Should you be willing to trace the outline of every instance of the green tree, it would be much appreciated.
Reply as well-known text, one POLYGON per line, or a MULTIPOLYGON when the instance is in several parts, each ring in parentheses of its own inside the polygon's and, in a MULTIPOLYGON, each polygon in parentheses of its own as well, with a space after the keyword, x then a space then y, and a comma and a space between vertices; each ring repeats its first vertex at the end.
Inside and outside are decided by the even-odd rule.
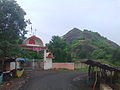
POLYGON ((26 14, 24 10, 15 2, 17 1, 11 0, 0 0, 0 55, 9 56, 15 56, 20 53, 17 52, 21 50, 20 49, 18 43, 19 39, 24 37, 24 35, 28 32, 25 29, 27 25, 26 21, 24 17, 26 14))
POLYGON ((47 44, 46 45, 49 49, 52 53, 53 52, 55 58, 54 61, 57 62, 66 62, 71 61, 71 54, 69 52, 68 47, 67 49, 68 45, 67 44, 61 37, 57 36, 53 36, 51 41, 47 44))
POLYGON ((29 58, 34 59, 32 58, 37 59, 42 59, 43 57, 43 51, 38 52, 31 50, 22 50, 20 54, 21 57, 25 58, 29 58))

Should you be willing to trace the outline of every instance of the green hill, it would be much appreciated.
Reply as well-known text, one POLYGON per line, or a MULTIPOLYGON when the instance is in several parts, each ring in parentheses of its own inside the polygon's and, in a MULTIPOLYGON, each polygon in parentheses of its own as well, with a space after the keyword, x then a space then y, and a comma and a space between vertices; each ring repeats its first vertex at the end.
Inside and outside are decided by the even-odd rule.
POLYGON ((74 28, 71 30, 63 36, 62 37, 62 38, 58 36, 53 36, 50 42, 47 44, 46 45, 49 49, 52 53, 53 52, 55 58, 54 59, 55 62, 69 62, 73 61, 77 59, 103 59, 101 60, 109 62, 113 64, 120 65, 120 46, 113 42, 114 41, 109 40, 106 38, 100 35, 99 33, 90 31, 88 30, 83 30, 83 31, 76 28, 74 28))
POLYGON ((73 29, 68 32, 68 33, 63 36, 63 38, 68 44, 70 49, 68 50, 70 50, 72 59, 83 59, 87 58, 96 59, 107 59, 111 60, 113 57, 113 55, 116 49, 119 48, 119 45, 118 45, 112 41, 100 35, 99 33, 90 31, 88 30, 83 30, 83 31, 76 28, 73 28, 73 29))
POLYGON ((95 42, 99 43, 97 42, 103 43, 109 46, 115 47, 119 47, 120 46, 115 43, 100 35, 99 33, 86 30, 82 31, 76 28, 73 28, 73 29, 68 32, 68 33, 63 36, 64 40, 69 43, 70 43, 77 40, 79 42, 91 40, 92 43, 97 43, 95 42))

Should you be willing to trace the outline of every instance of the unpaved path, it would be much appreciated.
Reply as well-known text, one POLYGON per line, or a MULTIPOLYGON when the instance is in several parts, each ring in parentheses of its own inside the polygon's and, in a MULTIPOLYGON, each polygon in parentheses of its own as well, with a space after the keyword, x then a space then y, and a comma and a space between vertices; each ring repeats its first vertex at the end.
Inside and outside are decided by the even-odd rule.
POLYGON ((86 72, 80 71, 34 71, 31 78, 29 79, 27 83, 22 86, 20 90, 91 90, 85 83, 80 80, 78 79, 80 78, 75 78, 79 76, 82 80, 83 76, 85 76, 86 72))

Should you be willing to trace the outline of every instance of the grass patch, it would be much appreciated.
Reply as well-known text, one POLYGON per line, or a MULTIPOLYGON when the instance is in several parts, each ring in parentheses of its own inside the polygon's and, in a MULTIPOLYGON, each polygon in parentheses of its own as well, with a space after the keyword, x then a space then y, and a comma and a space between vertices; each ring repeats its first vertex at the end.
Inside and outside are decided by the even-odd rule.
POLYGON ((75 68, 75 70, 86 71, 89 69, 87 68, 75 68))
POLYGON ((71 70, 73 69, 61 68, 54 68, 52 69, 50 70, 71 70))
MULTIPOLYGON (((75 68, 75 70, 86 71, 88 71, 88 68, 86 67, 84 68, 75 68)), ((94 70, 97 71, 100 69, 96 67, 95 68, 94 66, 94 70)))

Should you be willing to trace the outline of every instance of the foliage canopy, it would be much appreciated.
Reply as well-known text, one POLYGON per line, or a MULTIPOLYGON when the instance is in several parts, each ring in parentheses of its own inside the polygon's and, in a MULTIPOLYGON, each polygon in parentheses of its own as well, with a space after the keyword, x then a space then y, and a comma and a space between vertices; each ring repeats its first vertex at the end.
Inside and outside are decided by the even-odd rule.
POLYGON ((24 37, 24 35, 28 32, 24 29, 26 29, 27 23, 24 17, 26 14, 24 10, 15 2, 17 1, 11 0, 0 0, 0 55, 7 56, 14 56, 19 55, 20 48, 19 47, 18 43, 20 39, 24 37))

